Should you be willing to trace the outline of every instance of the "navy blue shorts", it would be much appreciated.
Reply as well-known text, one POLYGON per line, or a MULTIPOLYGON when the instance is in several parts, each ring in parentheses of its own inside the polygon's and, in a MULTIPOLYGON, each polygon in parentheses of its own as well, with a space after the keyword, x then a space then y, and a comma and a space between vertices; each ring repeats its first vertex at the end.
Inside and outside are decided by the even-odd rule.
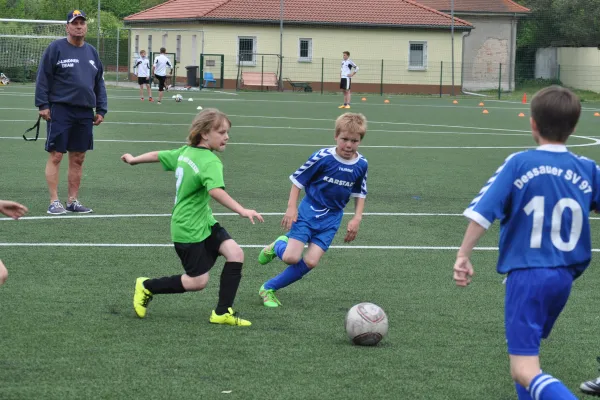
POLYGON ((532 356, 539 355, 541 340, 548 337, 556 320, 562 311, 569 297, 573 281, 577 275, 573 268, 532 268, 511 271, 506 282, 505 309, 505 328, 509 355, 532 356))
POLYGON ((50 116, 51 120, 47 122, 47 136, 45 148, 47 152, 55 151, 60 153, 73 152, 85 152, 93 149, 93 127, 94 111, 90 108, 77 107, 58 103, 50 104, 50 116))

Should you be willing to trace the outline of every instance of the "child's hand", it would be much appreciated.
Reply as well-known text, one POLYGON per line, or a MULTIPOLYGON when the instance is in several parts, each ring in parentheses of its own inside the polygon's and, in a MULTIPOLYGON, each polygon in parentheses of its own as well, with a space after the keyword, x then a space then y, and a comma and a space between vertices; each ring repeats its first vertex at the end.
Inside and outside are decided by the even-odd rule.
POLYGON ((281 225, 284 229, 289 230, 290 230, 293 223, 297 221, 297 215, 298 215, 296 207, 289 207, 286 211, 286 212, 282 220, 281 225))
POLYGON ((125 154, 121 156, 121 160, 128 164, 133 165, 132 163, 135 157, 132 155, 128 153, 125 154))
POLYGON ((349 221, 347 229, 347 233, 344 239, 345 242, 351 242, 356 238, 359 228, 360 222, 362 221, 353 218, 349 221))
POLYGON ((0 213, 1 213, 16 220, 26 214, 28 211, 27 207, 21 204, 11 201, 0 200, 0 213))
POLYGON ((254 210, 244 209, 245 210, 241 211, 239 215, 244 218, 246 218, 250 219, 251 223, 255 225, 254 218, 261 222, 265 222, 261 214, 254 210))
POLYGON ((453 270, 453 278, 456 282, 456 285, 464 287, 469 285, 471 282, 471 278, 474 274, 473 267, 469 258, 464 256, 457 256, 457 258, 453 270))

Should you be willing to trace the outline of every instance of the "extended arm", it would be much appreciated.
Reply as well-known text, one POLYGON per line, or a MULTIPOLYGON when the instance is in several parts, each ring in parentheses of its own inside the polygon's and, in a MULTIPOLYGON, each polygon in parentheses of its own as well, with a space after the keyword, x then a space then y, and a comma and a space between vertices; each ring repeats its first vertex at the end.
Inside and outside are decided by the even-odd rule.
POLYGON ((134 165, 142 163, 150 163, 159 162, 158 151, 150 152, 138 156, 134 156, 128 153, 121 156, 121 160, 131 165, 134 165))
POLYGON ((229 195, 224 189, 220 188, 216 188, 209 191, 209 195, 218 202, 225 207, 245 218, 249 218, 252 224, 254 224, 254 216, 261 222, 265 222, 263 218, 259 213, 254 210, 246 209, 242 206, 229 195))

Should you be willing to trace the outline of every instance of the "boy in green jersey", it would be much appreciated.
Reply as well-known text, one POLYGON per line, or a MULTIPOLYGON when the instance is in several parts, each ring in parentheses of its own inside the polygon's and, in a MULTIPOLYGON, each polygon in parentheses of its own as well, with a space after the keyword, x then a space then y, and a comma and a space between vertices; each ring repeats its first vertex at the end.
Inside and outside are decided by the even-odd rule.
POLYGON ((224 191, 223 166, 220 160, 213 152, 224 152, 229 137, 228 132, 232 124, 225 114, 215 109, 205 109, 196 116, 190 128, 187 145, 174 150, 149 152, 136 157, 125 153, 120 159, 131 165, 142 163, 160 162, 166 171, 175 171, 176 183, 176 194, 171 221, 171 234, 175 248, 185 270, 185 274, 153 279, 137 278, 133 303, 136 314, 141 318, 145 318, 147 306, 153 295, 201 290, 208 284, 209 272, 219 255, 223 255, 226 260, 220 279, 219 302, 209 319, 211 323, 240 326, 250 326, 251 322, 237 317, 232 308, 241 277, 244 254, 240 247, 214 218, 209 204, 211 198, 254 223, 254 218, 263 223, 263 217, 254 210, 245 209, 224 191))

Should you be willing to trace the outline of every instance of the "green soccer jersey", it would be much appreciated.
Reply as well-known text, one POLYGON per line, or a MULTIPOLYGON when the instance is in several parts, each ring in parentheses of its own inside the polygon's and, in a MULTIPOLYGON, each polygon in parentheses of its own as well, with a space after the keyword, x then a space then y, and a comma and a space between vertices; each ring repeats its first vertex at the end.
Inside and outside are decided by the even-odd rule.
POLYGON ((209 149, 188 146, 184 146, 178 149, 166 151, 159 151, 158 156, 159 160, 165 170, 170 171, 175 171, 176 183, 176 193, 175 202, 172 213, 171 226, 171 234, 173 242, 186 243, 194 243, 204 241, 211 233, 211 227, 217 222, 211 212, 209 191, 216 188, 224 188, 223 165, 219 158, 209 149))

